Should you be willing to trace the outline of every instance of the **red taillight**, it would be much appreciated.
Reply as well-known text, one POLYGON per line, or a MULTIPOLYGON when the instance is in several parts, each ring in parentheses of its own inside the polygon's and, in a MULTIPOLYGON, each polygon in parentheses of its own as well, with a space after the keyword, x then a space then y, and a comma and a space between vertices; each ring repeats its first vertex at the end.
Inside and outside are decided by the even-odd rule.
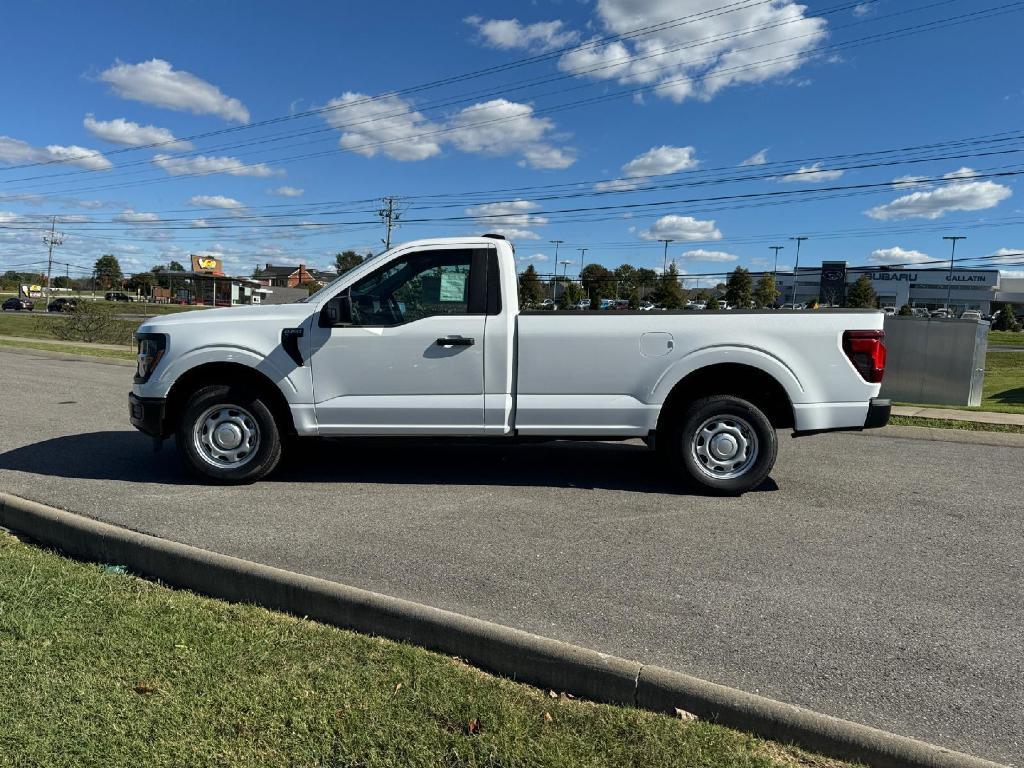
POLYGON ((884 331, 878 330, 868 330, 864 331, 846 331, 843 335, 843 348, 846 355, 865 381, 872 383, 880 383, 883 377, 886 361, 886 348, 884 344, 884 331))

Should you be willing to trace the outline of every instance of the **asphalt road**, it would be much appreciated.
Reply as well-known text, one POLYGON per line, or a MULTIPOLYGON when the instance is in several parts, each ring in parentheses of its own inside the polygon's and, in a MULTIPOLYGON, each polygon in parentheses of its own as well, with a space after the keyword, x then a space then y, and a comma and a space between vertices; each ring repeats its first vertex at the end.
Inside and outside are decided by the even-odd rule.
MULTIPOLYGON (((200 486, 179 469, 172 445, 154 455, 146 438, 130 430, 126 420, 129 367, 0 350, 0 489, 148 533, 421 602, 651 663, 1000 761, 1024 765, 1024 490, 1024 445, 981 444, 846 434, 782 440, 776 471, 761 490, 733 500, 680 494, 662 479, 653 455, 638 444, 557 443, 510 447, 375 441, 311 442, 272 479, 241 489, 200 486)), ((990 443, 1013 442, 1005 436, 967 435, 990 443)))

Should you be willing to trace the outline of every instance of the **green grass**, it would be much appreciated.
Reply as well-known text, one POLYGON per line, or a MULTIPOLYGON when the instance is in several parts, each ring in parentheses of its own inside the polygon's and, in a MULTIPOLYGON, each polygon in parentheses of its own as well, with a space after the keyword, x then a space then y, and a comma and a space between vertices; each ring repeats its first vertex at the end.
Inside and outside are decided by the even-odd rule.
POLYGON ((0 335, 19 336, 33 338, 55 338, 49 325, 54 319, 39 316, 39 313, 16 312, 0 312, 0 335))
POLYGON ((1007 433, 1024 434, 1024 425, 989 424, 991 423, 920 417, 890 416, 889 425, 906 426, 917 426, 934 428, 1007 433))
POLYGON ((0 338, 0 348, 32 349, 80 355, 128 360, 136 360, 136 354, 129 346, 122 349, 109 349, 92 345, 78 344, 73 342, 63 343, 34 343, 30 341, 24 341, 0 338))
POLYGON ((1011 345, 1024 346, 1024 333, 1008 331, 989 331, 988 342, 990 346, 1007 345, 1011 345))
POLYGON ((60 557, 0 534, 0 766, 679 766, 769 768, 843 765, 701 721, 687 721, 633 709, 587 703, 490 676, 450 658, 410 646, 358 634, 250 606, 229 604, 60 557))

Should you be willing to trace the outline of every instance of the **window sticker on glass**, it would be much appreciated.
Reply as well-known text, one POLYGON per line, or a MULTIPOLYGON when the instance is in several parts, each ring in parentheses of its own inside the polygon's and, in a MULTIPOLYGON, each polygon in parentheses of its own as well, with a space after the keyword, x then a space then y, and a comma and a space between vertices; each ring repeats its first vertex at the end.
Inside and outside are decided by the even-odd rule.
POLYGON ((451 272, 446 270, 441 273, 440 294, 439 298, 441 302, 465 302, 466 284, 468 276, 468 272, 451 272))

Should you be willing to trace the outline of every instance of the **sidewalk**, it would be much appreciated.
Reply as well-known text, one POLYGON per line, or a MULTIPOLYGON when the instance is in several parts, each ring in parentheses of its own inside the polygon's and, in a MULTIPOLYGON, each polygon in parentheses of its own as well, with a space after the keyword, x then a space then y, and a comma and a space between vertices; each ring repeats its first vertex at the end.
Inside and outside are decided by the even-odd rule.
POLYGON ((898 416, 963 421, 1007 425, 1024 425, 1024 414, 994 412, 986 411, 975 411, 919 406, 892 406, 891 415, 898 416))
POLYGON ((68 341, 57 339, 24 337, 5 335, 0 335, 0 340, 20 342, 37 343, 45 345, 69 345, 121 351, 132 351, 131 345, 117 344, 90 343, 77 341, 68 341))

